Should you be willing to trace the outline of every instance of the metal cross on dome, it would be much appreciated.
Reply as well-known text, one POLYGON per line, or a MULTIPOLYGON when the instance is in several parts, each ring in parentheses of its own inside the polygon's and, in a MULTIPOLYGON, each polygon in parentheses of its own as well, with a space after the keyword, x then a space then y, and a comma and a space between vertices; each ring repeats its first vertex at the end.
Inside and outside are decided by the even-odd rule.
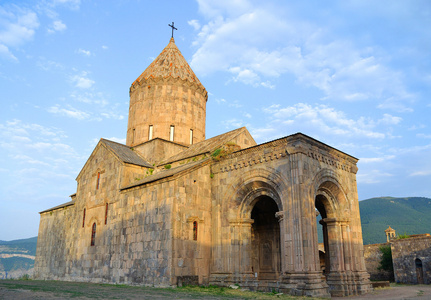
POLYGON ((177 30, 177 29, 178 28, 174 27, 174 22, 171 23, 173 24, 168 24, 168 27, 169 25, 172 29, 172 36, 171 36, 173 39, 173 35, 174 29, 177 30))

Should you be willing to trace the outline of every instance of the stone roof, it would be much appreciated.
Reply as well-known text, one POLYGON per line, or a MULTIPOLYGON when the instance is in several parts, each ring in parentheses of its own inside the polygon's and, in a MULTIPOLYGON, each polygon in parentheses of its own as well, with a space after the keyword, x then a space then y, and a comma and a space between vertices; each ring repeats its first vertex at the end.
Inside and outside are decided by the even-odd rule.
POLYGON ((115 142, 104 139, 101 139, 101 142, 113 151, 116 156, 122 161, 126 163, 132 164, 145 167, 152 168, 152 165, 146 161, 134 151, 133 151, 131 147, 115 142))
POLYGON ((385 232, 396 231, 390 227, 390 226, 385 230, 385 232))
POLYGON ((193 157, 206 153, 209 153, 222 146, 233 139, 240 134, 245 131, 246 131, 246 127, 242 127, 231 131, 214 137, 192 145, 187 149, 167 159, 158 165, 162 165, 174 162, 193 157))
POLYGON ((66 207, 73 205, 74 205, 74 201, 71 201, 67 202, 57 206, 51 208, 40 212, 38 213, 40 214, 58 209, 66 207))
POLYGON ((175 78, 179 78, 200 85, 204 89, 203 85, 202 85, 197 77, 185 59, 176 45, 174 40, 175 39, 171 38, 169 43, 159 55, 147 68, 133 83, 132 86, 141 81, 150 78, 166 78, 170 77, 175 78))
POLYGON ((206 159, 195 162, 190 163, 170 169, 165 170, 158 172, 132 184, 121 188, 121 190, 124 190, 132 188, 138 186, 146 184, 166 178, 171 177, 177 174, 203 164, 210 160, 210 158, 206 158, 206 159))

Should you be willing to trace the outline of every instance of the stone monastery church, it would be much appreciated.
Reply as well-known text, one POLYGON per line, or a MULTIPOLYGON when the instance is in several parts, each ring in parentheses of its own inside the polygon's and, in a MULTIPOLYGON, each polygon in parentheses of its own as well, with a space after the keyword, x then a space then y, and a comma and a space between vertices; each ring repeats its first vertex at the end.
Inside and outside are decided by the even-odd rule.
POLYGON ((71 196, 71 201, 41 212, 34 277, 40 279, 133 284, 151 286, 173 286, 187 284, 237 285, 254 290, 275 290, 296 295, 321 296, 341 296, 367 293, 371 288, 364 261, 362 235, 356 183, 357 159, 303 134, 298 133, 258 145, 245 126, 206 140, 205 129, 207 91, 196 76, 171 38, 170 42, 153 62, 131 85, 126 145, 101 139, 78 175, 76 193, 71 196), (318 230, 323 231, 324 243, 319 252, 318 230), (320 225, 315 221, 319 212, 322 218, 320 225))

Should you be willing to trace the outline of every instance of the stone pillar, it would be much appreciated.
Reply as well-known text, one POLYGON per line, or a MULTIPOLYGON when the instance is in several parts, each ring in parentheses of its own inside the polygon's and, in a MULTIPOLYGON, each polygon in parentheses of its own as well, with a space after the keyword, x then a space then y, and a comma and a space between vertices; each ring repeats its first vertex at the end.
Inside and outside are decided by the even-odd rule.
POLYGON ((251 279, 253 275, 251 268, 252 264, 251 259, 252 254, 251 235, 251 228, 254 221, 253 219, 236 219, 230 221, 231 231, 230 261, 231 261, 230 265, 232 269, 230 270, 233 274, 234 280, 242 281, 251 279))
POLYGON ((281 252, 280 250, 281 258, 280 256, 281 262, 281 274, 283 274, 288 270, 288 266, 289 264, 288 260, 291 260, 291 256, 286 255, 286 253, 290 253, 290 249, 286 249, 290 243, 284 240, 286 239, 284 214, 283 210, 278 212, 276 212, 275 216, 277 219, 279 223, 280 231, 280 242, 281 252))
POLYGON ((322 220, 326 223, 326 227, 328 236, 328 245, 330 261, 330 272, 338 272, 344 270, 344 253, 342 245, 342 240, 341 227, 339 223, 335 218, 326 218, 322 220))
POLYGON ((342 238, 342 242, 344 257, 344 268, 347 272, 352 270, 352 259, 351 246, 350 229, 348 223, 348 221, 344 220, 346 221, 340 221, 342 238))

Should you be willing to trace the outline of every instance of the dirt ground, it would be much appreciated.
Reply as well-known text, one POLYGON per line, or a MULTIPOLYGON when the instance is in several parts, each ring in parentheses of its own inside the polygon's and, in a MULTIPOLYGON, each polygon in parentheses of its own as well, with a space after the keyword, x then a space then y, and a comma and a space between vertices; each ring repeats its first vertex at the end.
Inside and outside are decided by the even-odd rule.
POLYGON ((395 299, 401 299, 405 300, 410 299, 421 300, 425 299, 427 300, 431 299, 431 285, 401 285, 397 284, 388 288, 377 288, 372 292, 365 295, 359 296, 341 297, 335 299, 347 299, 351 300, 368 299, 390 300, 395 299))
MULTIPOLYGON (((293 297, 285 295, 269 294, 265 294, 257 292, 239 291, 226 288, 190 288, 166 289, 138 287, 122 285, 115 285, 84 283, 49 281, 40 281, 0 280, 0 299, 26 300, 41 299, 51 300, 56 299, 119 299, 123 300, 130 299, 207 299, 211 300, 224 299, 306 299, 303 297, 293 297)), ((377 289, 366 295, 335 298, 333 299, 347 299, 351 300, 366 299, 431 299, 431 285, 396 285, 389 288, 377 289)))

